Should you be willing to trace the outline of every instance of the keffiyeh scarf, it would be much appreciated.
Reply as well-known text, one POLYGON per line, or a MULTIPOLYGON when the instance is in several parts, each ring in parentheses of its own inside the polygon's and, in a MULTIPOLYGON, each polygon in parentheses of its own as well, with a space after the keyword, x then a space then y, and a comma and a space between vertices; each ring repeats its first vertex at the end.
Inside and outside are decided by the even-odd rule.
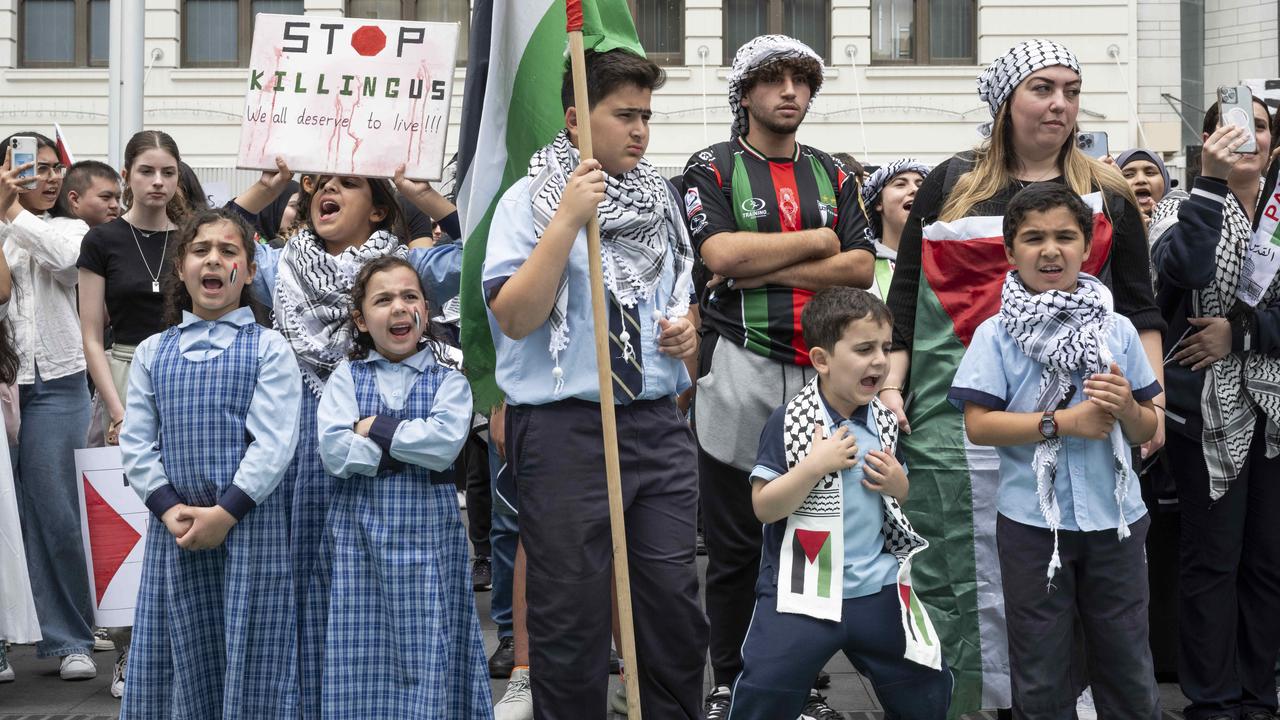
POLYGON ((864 208, 872 225, 871 230, 876 237, 881 237, 882 212, 875 211, 875 204, 886 186, 897 176, 906 172, 915 172, 926 178, 932 167, 913 158, 901 158, 881 167, 871 174, 863 186, 861 194, 864 208))
MULTIPOLYGON (((604 282, 613 297, 621 306, 634 307, 639 300, 653 300, 667 256, 671 257, 675 280, 670 298, 658 305, 666 318, 680 318, 686 316, 692 291, 692 248, 682 213, 675 206, 666 182, 646 159, 642 159, 636 168, 618 177, 606 176, 606 193, 596 212, 600 224, 604 282)), ((528 169, 536 238, 540 240, 559 206, 568 178, 580 163, 579 154, 563 129, 552 142, 533 155, 528 169)), ((570 329, 567 318, 568 276, 567 270, 560 278, 549 321, 551 333, 550 349, 559 371, 558 355, 568 344, 570 329)), ((556 372, 556 393, 564 386, 562 372, 556 372)))
MULTIPOLYGON (((808 58, 817 62, 821 70, 824 66, 821 57, 805 44, 787 35, 759 35, 741 46, 735 54, 728 85, 728 99, 733 117, 732 137, 747 136, 749 124, 748 110, 741 105, 745 80, 756 70, 772 61, 793 58, 808 58)), ((819 92, 820 88, 812 88, 810 98, 810 105, 819 92)))
MULTIPOLYGON (((1000 322, 1019 348, 1032 360, 1044 365, 1039 386, 1038 410, 1055 408, 1070 390, 1072 373, 1079 372, 1086 377, 1095 373, 1107 373, 1114 359, 1107 342, 1114 320, 1112 295, 1098 279, 1084 273, 1079 274, 1079 288, 1073 293, 1055 290, 1034 294, 1021 281, 1016 271, 1009 271, 1001 292, 1000 322)), ((1061 515, 1054 490, 1054 482, 1062 438, 1042 439, 1036 446, 1033 462, 1039 506, 1043 517, 1054 536, 1054 547, 1048 570, 1049 580, 1061 565, 1058 544, 1061 515)), ((1129 536, 1129 530, 1123 512, 1129 481, 1128 447, 1118 422, 1111 431, 1115 496, 1119 510, 1117 533, 1121 541, 1129 536)))
POLYGON ((280 257, 273 301, 276 328, 286 339, 296 354, 306 382, 318 397, 331 371, 347 356, 354 343, 350 323, 351 298, 350 292, 355 275, 365 263, 385 255, 407 256, 407 250, 394 234, 379 229, 363 245, 348 247, 335 257, 327 253, 321 240, 308 229, 303 229, 288 242, 280 257))
MULTIPOLYGON (((1001 107, 1021 82, 1033 73, 1043 68, 1061 65, 1069 68, 1080 76, 1081 70, 1078 60, 1066 47, 1054 41, 1041 39, 1031 39, 1023 42, 1013 47, 986 67, 976 80, 980 99, 987 102, 992 118, 996 117, 1001 107)), ((988 122, 978 127, 983 136, 990 136, 992 123, 988 122)))
MULTIPOLYGON (((1210 499, 1216 500, 1225 494, 1245 464, 1259 416, 1265 416, 1266 457, 1276 457, 1280 452, 1280 360, 1255 350, 1230 353, 1210 366, 1204 376, 1200 410, 1203 422, 1202 441, 1210 484, 1210 499)), ((1245 256, 1253 235, 1249 219, 1234 194, 1228 193, 1223 206, 1224 223, 1215 253, 1216 276, 1209 286, 1192 292, 1192 314, 1197 317, 1227 317, 1238 300, 1240 280, 1244 276, 1245 256)), ((1181 199, 1170 198, 1156 206, 1152 216, 1153 239, 1176 222, 1181 199)), ((1260 307, 1268 307, 1280 302, 1280 284, 1274 277, 1269 286, 1261 291, 1260 307)))

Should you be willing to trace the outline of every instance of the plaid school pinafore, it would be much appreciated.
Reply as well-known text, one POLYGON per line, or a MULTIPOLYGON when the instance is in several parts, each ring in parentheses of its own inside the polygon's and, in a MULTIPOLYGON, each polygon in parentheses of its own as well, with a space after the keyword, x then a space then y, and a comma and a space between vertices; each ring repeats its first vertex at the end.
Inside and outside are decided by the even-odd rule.
MULTIPOLYGON (((403 464, 372 477, 333 478, 329 520, 321 552, 320 572, 328 574, 331 583, 323 676, 333 679, 322 689, 324 719, 375 718, 390 720, 429 718, 464 720, 493 717, 488 675, 469 576, 467 543, 452 483, 433 482, 433 472, 423 467, 403 464)), ((389 409, 378 392, 374 367, 365 362, 350 363, 361 418, 377 414, 401 419, 428 418, 440 383, 452 370, 434 364, 420 375, 401 410, 389 409)))
POLYGON ((300 715, 303 720, 313 720, 319 717, 320 692, 324 682, 321 664, 324 648, 329 587, 327 575, 320 573, 317 566, 330 501, 331 478, 324 469, 319 450, 317 424, 318 398, 304 381, 300 414, 301 431, 295 454, 282 486, 288 483, 291 516, 290 529, 290 551, 295 593, 297 626, 299 637, 298 670, 300 715))
MULTIPOLYGON (((150 517, 121 718, 129 720, 191 718, 232 720, 293 719, 297 716, 296 637, 285 503, 274 493, 237 522, 218 548, 194 552, 180 549, 162 522, 150 517)), ((184 504, 212 507, 230 484, 250 442, 244 424, 257 382, 260 326, 252 324, 242 327, 233 343, 216 357, 198 362, 182 358, 177 327, 162 336, 152 367, 152 379, 160 422, 159 441, 163 468, 184 504)))

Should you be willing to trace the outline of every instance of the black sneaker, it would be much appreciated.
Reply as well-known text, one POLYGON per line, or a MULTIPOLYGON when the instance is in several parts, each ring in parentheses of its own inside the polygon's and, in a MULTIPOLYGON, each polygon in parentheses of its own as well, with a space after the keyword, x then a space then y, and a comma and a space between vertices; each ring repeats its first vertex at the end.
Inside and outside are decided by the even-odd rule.
POLYGON ((840 720, 840 715, 836 712, 825 702, 826 698, 815 690, 811 690, 808 700, 802 710, 798 720, 840 720))
POLYGON ((499 643, 493 654, 489 657, 488 664, 490 677, 494 679, 509 679, 515 664, 514 653, 514 637, 508 636, 499 638, 499 643))
POLYGON ((713 687, 705 699, 704 709, 707 720, 725 720, 728 716, 732 696, 730 686, 721 685, 713 687))
POLYGON ((489 557, 483 556, 478 556, 473 561, 472 572, 473 590, 477 592, 490 591, 492 588, 492 565, 489 557))

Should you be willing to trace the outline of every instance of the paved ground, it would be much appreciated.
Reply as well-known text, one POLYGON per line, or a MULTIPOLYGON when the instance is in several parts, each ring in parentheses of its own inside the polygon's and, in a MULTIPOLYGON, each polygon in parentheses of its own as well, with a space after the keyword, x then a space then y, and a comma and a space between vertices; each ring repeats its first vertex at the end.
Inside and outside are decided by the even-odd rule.
MULTIPOLYGON (((113 720, 118 716, 119 702, 111 697, 108 689, 115 653, 97 653, 95 658, 99 666, 99 677, 89 681, 65 682, 58 678, 58 661, 51 659, 39 660, 30 646, 12 647, 9 658, 17 674, 17 682, 0 685, 0 720, 113 720)), ((868 683, 852 667, 841 654, 826 666, 832 677, 832 687, 827 691, 829 704, 851 720, 877 720, 883 716, 868 683)), ((489 618, 489 593, 478 593, 476 597, 487 651, 491 653, 497 644, 495 628, 489 618)), ((1161 685, 1163 706, 1169 710, 1180 710, 1185 702, 1175 685, 1161 685)), ((503 695, 506 681, 491 682, 495 700, 503 695)), ((619 687, 618 677, 611 676, 611 692, 619 687)), ((1181 718, 1179 713, 1165 712, 1166 718, 1181 718)), ((705 558, 699 558, 701 574, 705 572, 705 558)), ((976 717, 994 718, 994 714, 984 714, 976 717)), ((610 720, 617 720, 621 717, 610 714, 610 720)), ((710 685, 709 673, 704 682, 710 685)))

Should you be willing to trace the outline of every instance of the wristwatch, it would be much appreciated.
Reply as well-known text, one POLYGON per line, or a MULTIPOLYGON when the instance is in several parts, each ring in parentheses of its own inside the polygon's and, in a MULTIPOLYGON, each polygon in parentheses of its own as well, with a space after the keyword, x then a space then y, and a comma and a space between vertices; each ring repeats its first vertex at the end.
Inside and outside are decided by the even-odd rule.
POLYGON ((1039 431, 1045 439, 1052 439, 1058 437, 1058 425, 1054 416, 1056 408, 1044 411, 1039 426, 1039 431))

